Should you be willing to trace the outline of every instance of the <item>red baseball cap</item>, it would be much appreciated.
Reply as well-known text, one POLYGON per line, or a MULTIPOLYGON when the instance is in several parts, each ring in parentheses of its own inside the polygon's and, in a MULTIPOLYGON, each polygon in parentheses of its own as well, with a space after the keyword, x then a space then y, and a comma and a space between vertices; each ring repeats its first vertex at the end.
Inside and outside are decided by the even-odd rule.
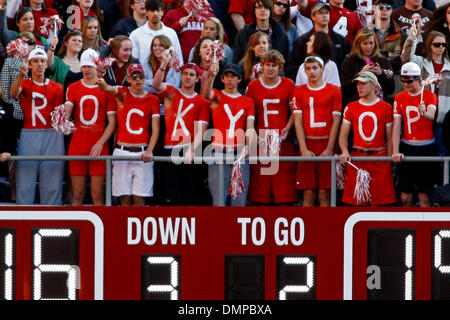
POLYGON ((182 71, 187 68, 191 68, 195 70, 196 71, 198 76, 199 76, 203 73, 202 72, 199 66, 198 67, 195 63, 189 62, 187 63, 186 63, 181 67, 181 71, 182 71))
POLYGON ((127 70, 127 74, 130 76, 135 73, 138 72, 142 74, 145 74, 143 67, 138 63, 134 63, 130 65, 127 70))

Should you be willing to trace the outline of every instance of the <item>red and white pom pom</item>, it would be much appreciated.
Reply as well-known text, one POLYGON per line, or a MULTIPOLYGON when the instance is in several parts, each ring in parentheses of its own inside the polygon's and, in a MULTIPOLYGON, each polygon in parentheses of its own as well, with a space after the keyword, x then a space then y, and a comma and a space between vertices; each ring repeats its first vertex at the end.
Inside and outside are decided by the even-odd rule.
POLYGON ((354 168, 357 170, 356 182, 353 196, 355 200, 356 200, 358 205, 360 204, 364 204, 371 200, 370 185, 371 177, 369 172, 365 170, 359 168, 350 162, 346 162, 349 164, 354 168))
POLYGON ((415 25, 416 29, 416 32, 418 38, 422 33, 422 30, 423 26, 422 19, 421 15, 417 13, 414 13, 411 17, 411 24, 415 25))
POLYGON ((434 84, 439 83, 445 79, 444 76, 439 73, 437 74, 431 75, 426 78, 426 79, 422 81, 421 85, 423 86, 421 87, 426 87, 432 85, 430 84, 434 84))
POLYGON ((30 49, 27 43, 26 43, 21 39, 17 39, 13 41, 12 41, 8 44, 6 48, 8 55, 18 58, 26 59, 29 55, 30 49))
POLYGON ((262 72, 262 67, 260 63, 258 63, 254 65, 252 71, 251 80, 254 80, 258 78, 258 77, 262 72))
POLYGON ((106 74, 106 72, 112 65, 115 61, 116 59, 112 57, 111 56, 111 55, 103 59, 100 55, 94 56, 95 55, 91 55, 91 57, 93 61, 97 66, 98 77, 101 78, 106 74))
POLYGON ((279 155, 281 147, 281 141, 283 140, 280 136, 278 130, 274 129, 266 129, 264 130, 263 130, 261 135, 259 139, 260 145, 260 149, 262 152, 262 156, 268 156, 270 157, 279 155))
POLYGON ((170 46, 169 48, 170 58, 168 63, 169 67, 171 67, 177 72, 179 72, 180 71, 182 66, 174 46, 170 46))
POLYGON ((222 43, 218 40, 215 40, 208 49, 206 59, 209 63, 210 62, 216 63, 224 59, 224 47, 222 43))
POLYGON ((68 135, 72 133, 76 130, 74 124, 66 114, 64 104, 57 106, 56 105, 55 109, 51 113, 51 123, 53 128, 59 133, 61 133, 65 135, 68 135))
POLYGON ((375 93, 377 97, 381 100, 383 100, 383 91, 381 86, 378 82, 375 88, 375 93))
POLYGON ((184 0, 183 2, 183 6, 186 11, 188 14, 188 19, 191 17, 197 17, 201 15, 205 15, 212 10, 211 6, 207 0, 184 0))
POLYGON ((355 8, 355 13, 356 13, 361 24, 363 28, 367 28, 368 26, 368 20, 367 13, 365 7, 361 6, 359 3, 359 1, 357 1, 358 5, 356 9, 355 8))
POLYGON ((344 189, 345 185, 345 171, 346 165, 344 162, 338 161, 336 163, 336 181, 337 189, 342 190, 344 189))
POLYGON ((234 163, 232 168, 230 181, 228 193, 235 199, 242 194, 245 190, 245 186, 243 180, 242 174, 242 170, 240 162, 243 157, 243 155, 241 155, 234 163))
POLYGON ((50 33, 57 34, 57 30, 58 31, 62 29, 62 24, 64 23, 59 16, 60 15, 53 15, 46 19, 44 24, 40 27, 40 32, 44 35, 48 36, 50 33))

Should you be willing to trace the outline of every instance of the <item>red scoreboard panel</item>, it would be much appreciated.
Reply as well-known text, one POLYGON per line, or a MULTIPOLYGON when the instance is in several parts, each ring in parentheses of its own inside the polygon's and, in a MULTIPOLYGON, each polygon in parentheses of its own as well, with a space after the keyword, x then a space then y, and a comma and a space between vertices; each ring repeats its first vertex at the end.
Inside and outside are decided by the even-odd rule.
POLYGON ((450 213, 443 208, 433 208, 425 212, 417 208, 389 208, 384 211, 358 208, 337 208, 257 207, 235 208, 199 207, 142 207, 132 208, 110 207, 45 207, 2 207, 0 211, 0 299, 12 300, 33 299, 173 299, 196 300, 359 299, 450 299, 450 213))

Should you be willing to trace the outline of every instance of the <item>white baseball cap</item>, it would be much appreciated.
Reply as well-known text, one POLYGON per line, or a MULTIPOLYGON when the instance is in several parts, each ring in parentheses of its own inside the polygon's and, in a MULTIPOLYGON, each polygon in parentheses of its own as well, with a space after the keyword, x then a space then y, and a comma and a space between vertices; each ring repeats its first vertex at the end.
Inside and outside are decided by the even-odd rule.
POLYGON ((95 64, 93 59, 98 58, 99 54, 94 50, 90 48, 87 48, 82 54, 80 60, 80 67, 87 66, 97 67, 96 66, 96 64, 95 64))
POLYGON ((421 76, 421 70, 419 66, 416 63, 412 62, 406 62, 401 68, 400 76, 421 76))
POLYGON ((43 59, 48 60, 48 58, 46 52, 42 49, 43 48, 37 47, 31 51, 28 56, 28 61, 31 61, 32 59, 39 58, 43 59))
POLYGON ((363 82, 371 82, 377 84, 378 84, 378 80, 375 74, 369 71, 362 71, 364 72, 360 72, 358 75, 353 81, 354 82, 358 81, 363 82))

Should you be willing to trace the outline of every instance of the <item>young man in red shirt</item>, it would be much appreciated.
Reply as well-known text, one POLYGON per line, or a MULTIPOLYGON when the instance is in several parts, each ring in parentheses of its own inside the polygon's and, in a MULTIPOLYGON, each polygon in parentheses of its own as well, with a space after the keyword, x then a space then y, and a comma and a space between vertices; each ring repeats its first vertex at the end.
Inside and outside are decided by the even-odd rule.
MULTIPOLYGON (((21 67, 19 75, 11 87, 9 95, 13 98, 18 98, 24 115, 24 125, 22 129, 18 146, 18 156, 53 156, 64 155, 64 141, 63 136, 56 132, 52 127, 51 114, 55 108, 63 103, 63 89, 60 84, 45 78, 48 58, 44 50, 36 47, 30 53, 28 57, 28 64, 21 67), (24 79, 28 72, 29 67, 31 71, 31 78, 24 79)), ((45 205, 62 205, 62 186, 64 170, 64 161, 17 161, 16 172, 17 203, 23 205, 33 205, 35 198, 36 183, 39 179, 40 204, 45 205)))
MULTIPOLYGON (((394 99, 393 153, 392 156, 393 161, 399 163, 405 156, 436 156, 437 152, 433 130, 433 122, 436 114, 437 96, 430 91, 425 89, 423 93, 423 100, 421 103, 421 70, 419 66, 411 61, 402 66, 401 71, 401 78, 402 84, 405 90, 396 95, 394 99), (403 133, 402 130, 402 121, 403 123, 403 133)), ((436 163, 407 162, 398 164, 398 186, 401 193, 402 206, 413 206, 413 193, 417 186, 419 202, 421 207, 426 207, 430 206, 430 194, 433 192, 437 174, 437 168, 436 163)))
POLYGON ((194 159, 194 153, 201 146, 204 134, 208 127, 210 114, 208 101, 194 91, 195 85, 200 79, 201 69, 193 63, 185 63, 181 69, 181 88, 177 89, 163 82, 164 73, 168 65, 170 54, 167 49, 163 54, 162 62, 154 77, 153 87, 164 102, 165 134, 163 156, 177 156, 184 155, 186 164, 166 163, 163 171, 166 195, 170 205, 193 205, 197 203, 197 199, 201 197, 198 192, 201 188, 200 174, 198 166, 191 165, 194 159))
MULTIPOLYGON (((292 156, 295 154, 294 145, 289 135, 291 129, 293 125, 293 117, 290 113, 289 101, 293 90, 295 86, 292 80, 281 76, 285 61, 281 53, 276 50, 269 50, 265 55, 261 57, 261 61, 263 72, 262 76, 253 81, 248 85, 246 95, 255 101, 256 121, 256 128, 261 140, 269 134, 272 135, 272 139, 279 139, 275 142, 280 145, 279 152, 279 156, 292 156), (279 135, 274 135, 274 130, 279 135)), ((251 170, 249 196, 251 202, 262 204, 284 204, 293 203, 298 200, 297 193, 295 186, 295 174, 296 162, 274 162, 268 165, 258 163, 251 166, 251 170)), ((262 147, 267 141, 260 142, 258 146, 262 147)))
MULTIPOLYGON (((220 80, 224 83, 225 88, 222 90, 217 90, 212 88, 216 76, 219 70, 218 64, 212 64, 210 75, 204 88, 202 94, 206 98, 211 102, 211 111, 214 130, 212 138, 212 155, 222 159, 226 155, 241 156, 245 157, 248 153, 249 144, 254 144, 256 138, 254 129, 255 115, 254 101, 248 97, 241 95, 238 91, 238 85, 242 78, 239 66, 233 64, 225 66, 220 80)), ((219 196, 219 169, 217 164, 213 163, 208 166, 208 174, 209 186, 213 200, 213 205, 217 206, 227 202, 227 192, 231 177, 232 164, 224 164, 224 183, 223 187, 225 191, 223 200, 219 196)), ((248 163, 242 163, 241 166, 244 185, 244 192, 236 198, 230 197, 230 206, 245 206, 247 198, 250 174, 248 163)))
MULTIPOLYGON (((73 113, 76 130, 72 136, 68 152, 68 155, 89 155, 92 157, 109 154, 107 141, 115 131, 116 125, 116 104, 113 97, 102 91, 98 88, 98 82, 97 69, 93 59, 99 55, 94 49, 86 49, 81 56, 80 61, 81 68, 83 75, 82 79, 70 85, 67 90, 65 106, 66 110, 66 115, 70 117, 73 113)), ((106 166, 105 161, 69 161, 69 173, 71 177, 73 192, 72 205, 77 206, 82 205, 86 189, 86 175, 89 174, 91 179, 91 194, 94 206, 102 206, 104 203, 104 185, 106 170, 106 166)))
MULTIPOLYGON (((308 83, 294 89, 292 95, 291 104, 297 138, 300 147, 299 156, 332 156, 336 151, 336 141, 341 117, 342 103, 341 91, 339 87, 325 82, 322 79, 324 64, 323 60, 317 56, 310 56, 305 59, 305 71, 308 78, 308 83)), ((331 167, 329 162, 298 162, 297 167, 297 189, 303 190, 303 207, 314 207, 317 195, 320 206, 330 206, 331 167)))
MULTIPOLYGON (((392 128, 393 120, 392 107, 387 103, 381 100, 376 96, 375 91, 378 82, 377 78, 372 72, 364 71, 359 74, 355 79, 357 83, 357 88, 360 99, 350 103, 345 107, 343 115, 343 120, 339 137, 339 145, 342 151, 339 157, 340 161, 345 162, 351 161, 351 156, 390 156, 392 153, 392 128), (353 143, 351 155, 348 148, 348 138, 351 129, 353 136, 353 143)), ((371 177, 370 184, 370 192, 371 196, 369 202, 359 201, 354 197, 357 175, 357 170, 347 163, 345 184, 342 202, 352 205, 386 205, 395 203, 396 199, 390 162, 365 162, 353 162, 359 168, 368 171, 371 177)))
POLYGON ((112 196, 120 197, 122 206, 129 206, 133 203, 137 206, 145 206, 145 197, 153 197, 154 172, 153 151, 158 140, 160 124, 160 107, 159 100, 156 96, 145 91, 143 86, 145 79, 144 69, 139 63, 133 63, 127 69, 127 80, 132 86, 128 87, 107 85, 104 79, 99 79, 99 89, 115 96, 117 104, 117 125, 118 129, 115 148, 113 154, 115 156, 138 156, 145 162, 135 161, 114 161, 112 175, 112 196), (151 135, 149 130, 151 125, 151 135))

